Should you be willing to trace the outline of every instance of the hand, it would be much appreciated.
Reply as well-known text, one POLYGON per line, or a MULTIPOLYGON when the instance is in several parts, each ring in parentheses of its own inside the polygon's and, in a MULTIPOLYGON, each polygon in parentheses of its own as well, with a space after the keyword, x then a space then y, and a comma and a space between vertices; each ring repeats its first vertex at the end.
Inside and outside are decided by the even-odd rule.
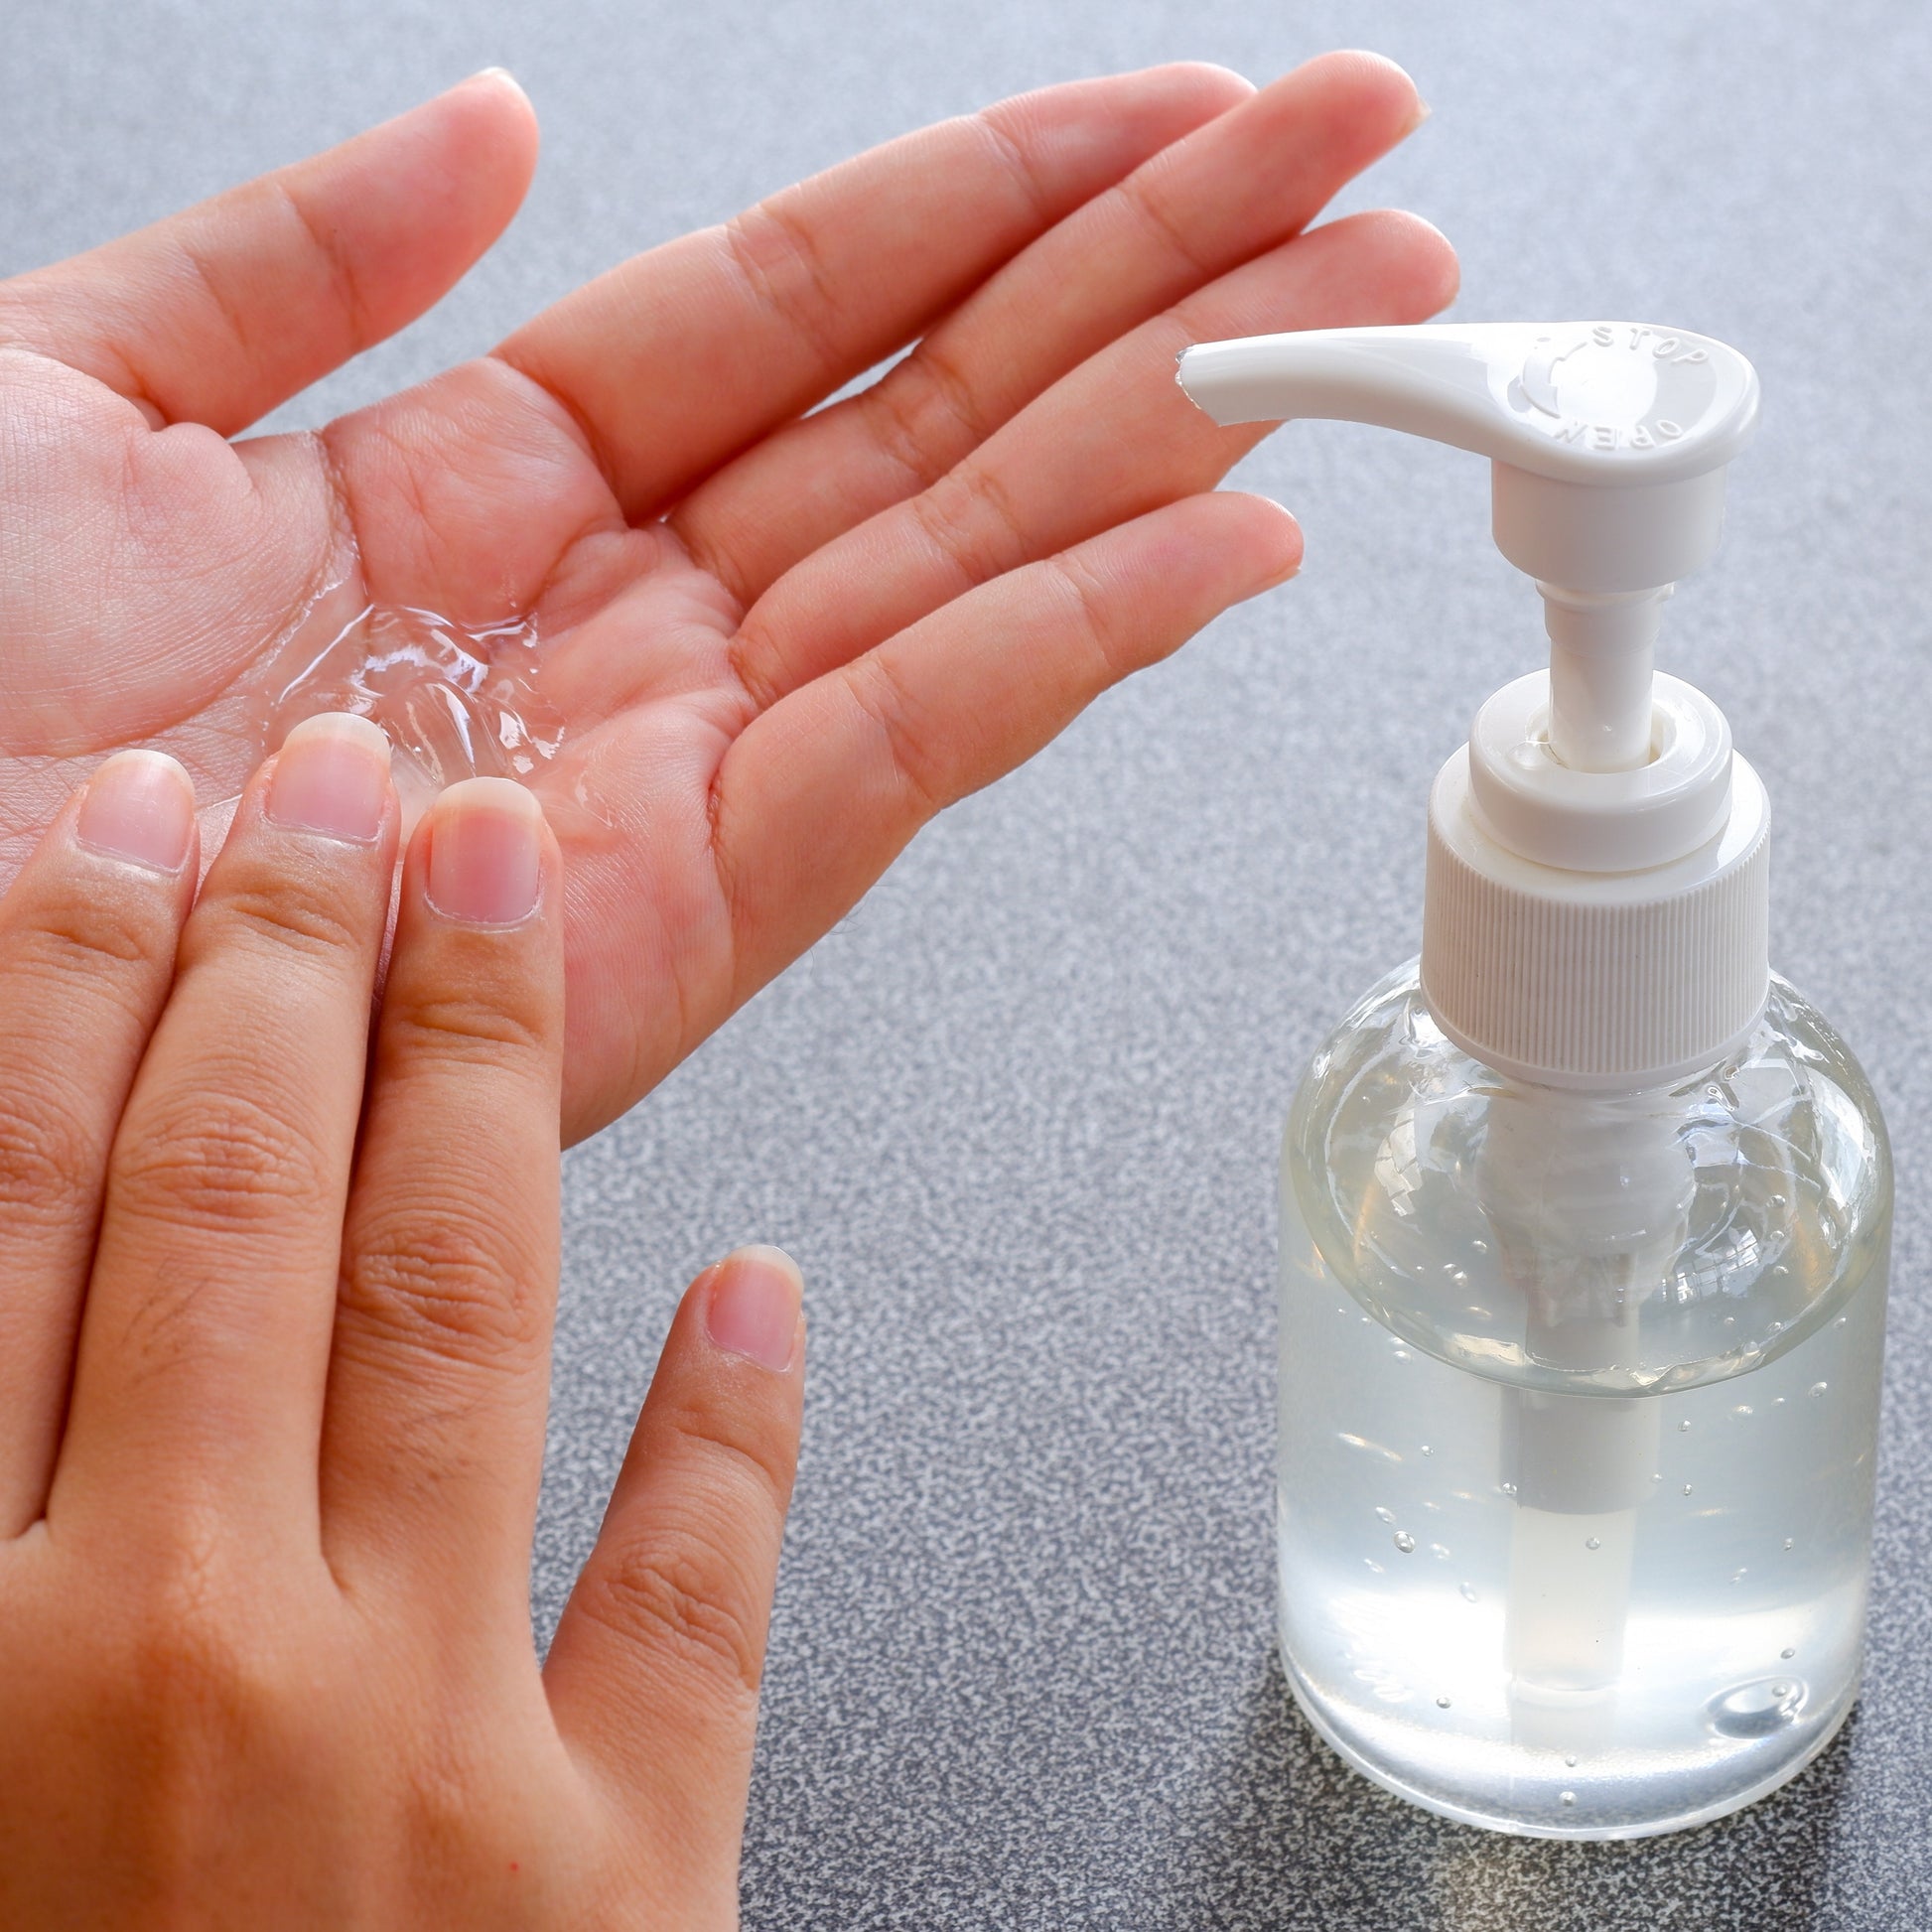
POLYGON ((196 829, 187 774, 150 751, 113 758, 55 825, 0 906, 0 1922, 17 1932, 206 1928, 726 1928, 736 1924, 736 1867, 765 1628, 798 1433, 803 1343, 797 1271, 773 1250, 745 1250, 699 1278, 675 1320, 599 1539, 539 1672, 526 1599, 556 1280, 563 982, 560 855, 529 792, 496 778, 446 792, 410 845, 384 1001, 364 1075, 371 999, 399 826, 381 731, 359 719, 305 724, 246 792, 195 908, 196 829))
POLYGON ((733 222, 643 254, 565 299, 488 354, 315 434, 223 440, 434 302, 506 224, 534 165, 530 108, 507 76, 486 74, 354 141, 86 255, 0 285, 0 825, 18 857, 52 818, 81 759, 123 743, 165 743, 214 794, 232 794, 252 758, 238 696, 250 666, 324 589, 481 623, 534 615, 570 742, 536 785, 566 851, 568 1033, 562 1123, 571 1140, 616 1117, 852 905, 932 813, 1029 758, 1109 683, 1169 653, 1216 613, 1293 572, 1300 533, 1273 503, 1209 490, 1259 432, 1217 430, 1178 394, 1171 369, 1186 342, 1269 330, 1421 320, 1452 294, 1454 258, 1433 228, 1390 212, 1308 226, 1336 189, 1410 131, 1422 112, 1407 76, 1371 56, 1321 58, 1258 93, 1224 70, 1184 66, 1056 87, 903 138, 780 195, 733 222), (911 340, 919 345, 863 394, 805 416, 821 400, 911 340))

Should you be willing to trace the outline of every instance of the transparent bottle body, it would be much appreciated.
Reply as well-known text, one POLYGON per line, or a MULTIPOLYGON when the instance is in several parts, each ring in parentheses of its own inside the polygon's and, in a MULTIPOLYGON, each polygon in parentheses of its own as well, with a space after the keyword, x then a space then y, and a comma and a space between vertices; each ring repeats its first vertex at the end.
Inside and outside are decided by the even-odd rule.
POLYGON ((1458 1050, 1433 1024, 1411 964, 1372 991, 1317 1053, 1292 1112, 1283 1154, 1279 1502, 1282 1640, 1291 1684, 1316 1728, 1361 1771, 1433 1811, 1506 1831, 1584 1838, 1634 1837, 1693 1825, 1741 1806, 1788 1779, 1827 1743, 1857 1697, 1868 1556, 1892 1190, 1884 1129, 1862 1070, 1819 1015, 1780 981, 1750 1041, 1722 1065, 1672 1091, 1610 1098, 1564 1095, 1508 1081, 1458 1050))

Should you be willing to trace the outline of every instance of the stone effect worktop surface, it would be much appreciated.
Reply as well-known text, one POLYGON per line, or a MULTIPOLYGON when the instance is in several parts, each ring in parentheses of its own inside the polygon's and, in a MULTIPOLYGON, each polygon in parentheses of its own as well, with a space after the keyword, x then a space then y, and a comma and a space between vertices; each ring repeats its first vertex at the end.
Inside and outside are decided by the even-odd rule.
POLYGON ((1853 1725, 1812 1771, 1750 1813, 1688 1835, 1622 1848, 1508 1842, 1415 1813, 1344 1770, 1290 1708, 1272 1638, 1273 1169, 1280 1122, 1305 1054, 1349 1000, 1417 945, 1425 785, 1488 691, 1539 660, 1539 602, 1486 540, 1486 478, 1476 460, 1327 423, 1274 438, 1242 475, 1299 511, 1309 535, 1306 572, 1098 708, 1031 768, 949 816, 835 934, 618 1127, 571 1157, 556 1401, 533 1601, 546 1633, 587 1548, 677 1291, 701 1265, 744 1238, 784 1242, 807 1270, 813 1332, 806 1447, 778 1599, 744 1871, 748 1931, 1706 1932, 1922 1932, 1932 1921, 1932 1398, 1926 1372, 1932 1047, 1927 534, 1932 518, 1924 322, 1932 258, 1923 112, 1932 13, 1884 0, 1568 7, 993 0, 965 9, 895 0, 473 0, 461 7, 313 0, 125 9, 90 0, 11 0, 0 72, 0 273, 81 246, 360 126, 488 62, 516 69, 546 121, 546 154, 529 207, 497 253, 437 314, 277 418, 306 424, 484 347, 536 306, 630 250, 702 222, 870 141, 1042 80, 1191 54, 1264 75, 1321 48, 1365 39, 1411 67, 1436 117, 1348 200, 1415 206, 1460 245, 1467 317, 1636 317, 1733 341, 1762 370, 1763 431, 1734 469, 1725 546, 1670 607, 1660 662, 1715 694, 1775 801, 1774 956, 1864 1054, 1896 1133, 1900 1200, 1868 1685, 1853 1725))

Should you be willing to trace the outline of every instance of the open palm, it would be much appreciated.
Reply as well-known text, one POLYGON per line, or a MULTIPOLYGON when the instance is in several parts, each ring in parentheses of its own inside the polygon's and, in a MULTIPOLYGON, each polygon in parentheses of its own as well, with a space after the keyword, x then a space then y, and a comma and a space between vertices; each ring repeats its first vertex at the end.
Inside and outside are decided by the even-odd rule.
POLYGON ((0 885, 89 761, 124 743, 164 744, 214 798, 237 790, 259 729, 248 694, 265 649, 370 603, 433 608, 471 625, 534 619, 547 696, 569 727, 562 751, 534 779, 567 857, 569 1035, 564 1134, 574 1140, 618 1115, 846 911, 932 813, 1030 757, 1106 685, 1170 652, 1222 608, 1290 574, 1301 545, 1288 515, 1256 497, 1206 493, 1253 440, 1193 413, 1170 378, 1185 342, 1276 329, 1421 320, 1452 293, 1454 258, 1426 223, 1382 212, 1307 227, 1332 194, 1420 118, 1406 75, 1355 55, 1321 59, 1259 93, 1220 69, 1180 67, 1057 87, 906 137, 779 196, 736 221, 641 255, 565 299, 486 355, 316 433, 227 440, 279 402, 430 306, 508 222, 534 165, 534 120, 507 76, 483 75, 352 142, 72 261, 0 284, 0 885), (823 409, 815 405, 910 342, 918 345, 867 390, 823 409))

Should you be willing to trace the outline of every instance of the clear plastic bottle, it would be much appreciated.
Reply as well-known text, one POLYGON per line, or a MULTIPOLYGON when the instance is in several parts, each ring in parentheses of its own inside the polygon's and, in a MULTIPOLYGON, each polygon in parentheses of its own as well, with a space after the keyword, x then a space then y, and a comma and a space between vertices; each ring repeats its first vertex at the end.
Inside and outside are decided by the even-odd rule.
POLYGON ((1441 1814, 1510 1832, 1617 1839, 1680 1829, 1736 1809, 1791 1777, 1828 1742, 1857 1696, 1868 1555, 1891 1199, 1887 1136, 1864 1074, 1837 1035, 1793 989, 1777 979, 1755 1033, 1719 1065, 1672 1088, 1606 1098, 1508 1080, 1457 1048, 1431 1019, 1413 963, 1375 987, 1316 1053, 1290 1116, 1283 1156, 1280 1409, 1281 1632, 1290 1681, 1307 1715, 1343 1757, 1390 1789, 1441 1814))
POLYGON ((1397 1793, 1451 1817, 1511 1832, 1620 1839, 1686 1827, 1735 1809, 1791 1777, 1830 1737, 1856 1697, 1868 1553, 1892 1181, 1884 1132, 1864 1075, 1829 1026, 1769 969, 1769 798, 1713 699, 1654 667, 1665 600, 1718 550, 1728 469, 1756 425, 1760 387, 1748 358, 1717 339, 1648 324, 1604 320, 1289 333, 1193 346, 1181 354, 1179 384, 1219 424, 1340 417, 1449 443, 1490 458, 1491 534, 1542 595, 1550 664, 1492 693, 1429 789, 1422 960, 1372 991, 1317 1054, 1291 1118, 1284 1155, 1280 1530, 1283 1645, 1297 1697, 1342 1755, 1397 1793))

